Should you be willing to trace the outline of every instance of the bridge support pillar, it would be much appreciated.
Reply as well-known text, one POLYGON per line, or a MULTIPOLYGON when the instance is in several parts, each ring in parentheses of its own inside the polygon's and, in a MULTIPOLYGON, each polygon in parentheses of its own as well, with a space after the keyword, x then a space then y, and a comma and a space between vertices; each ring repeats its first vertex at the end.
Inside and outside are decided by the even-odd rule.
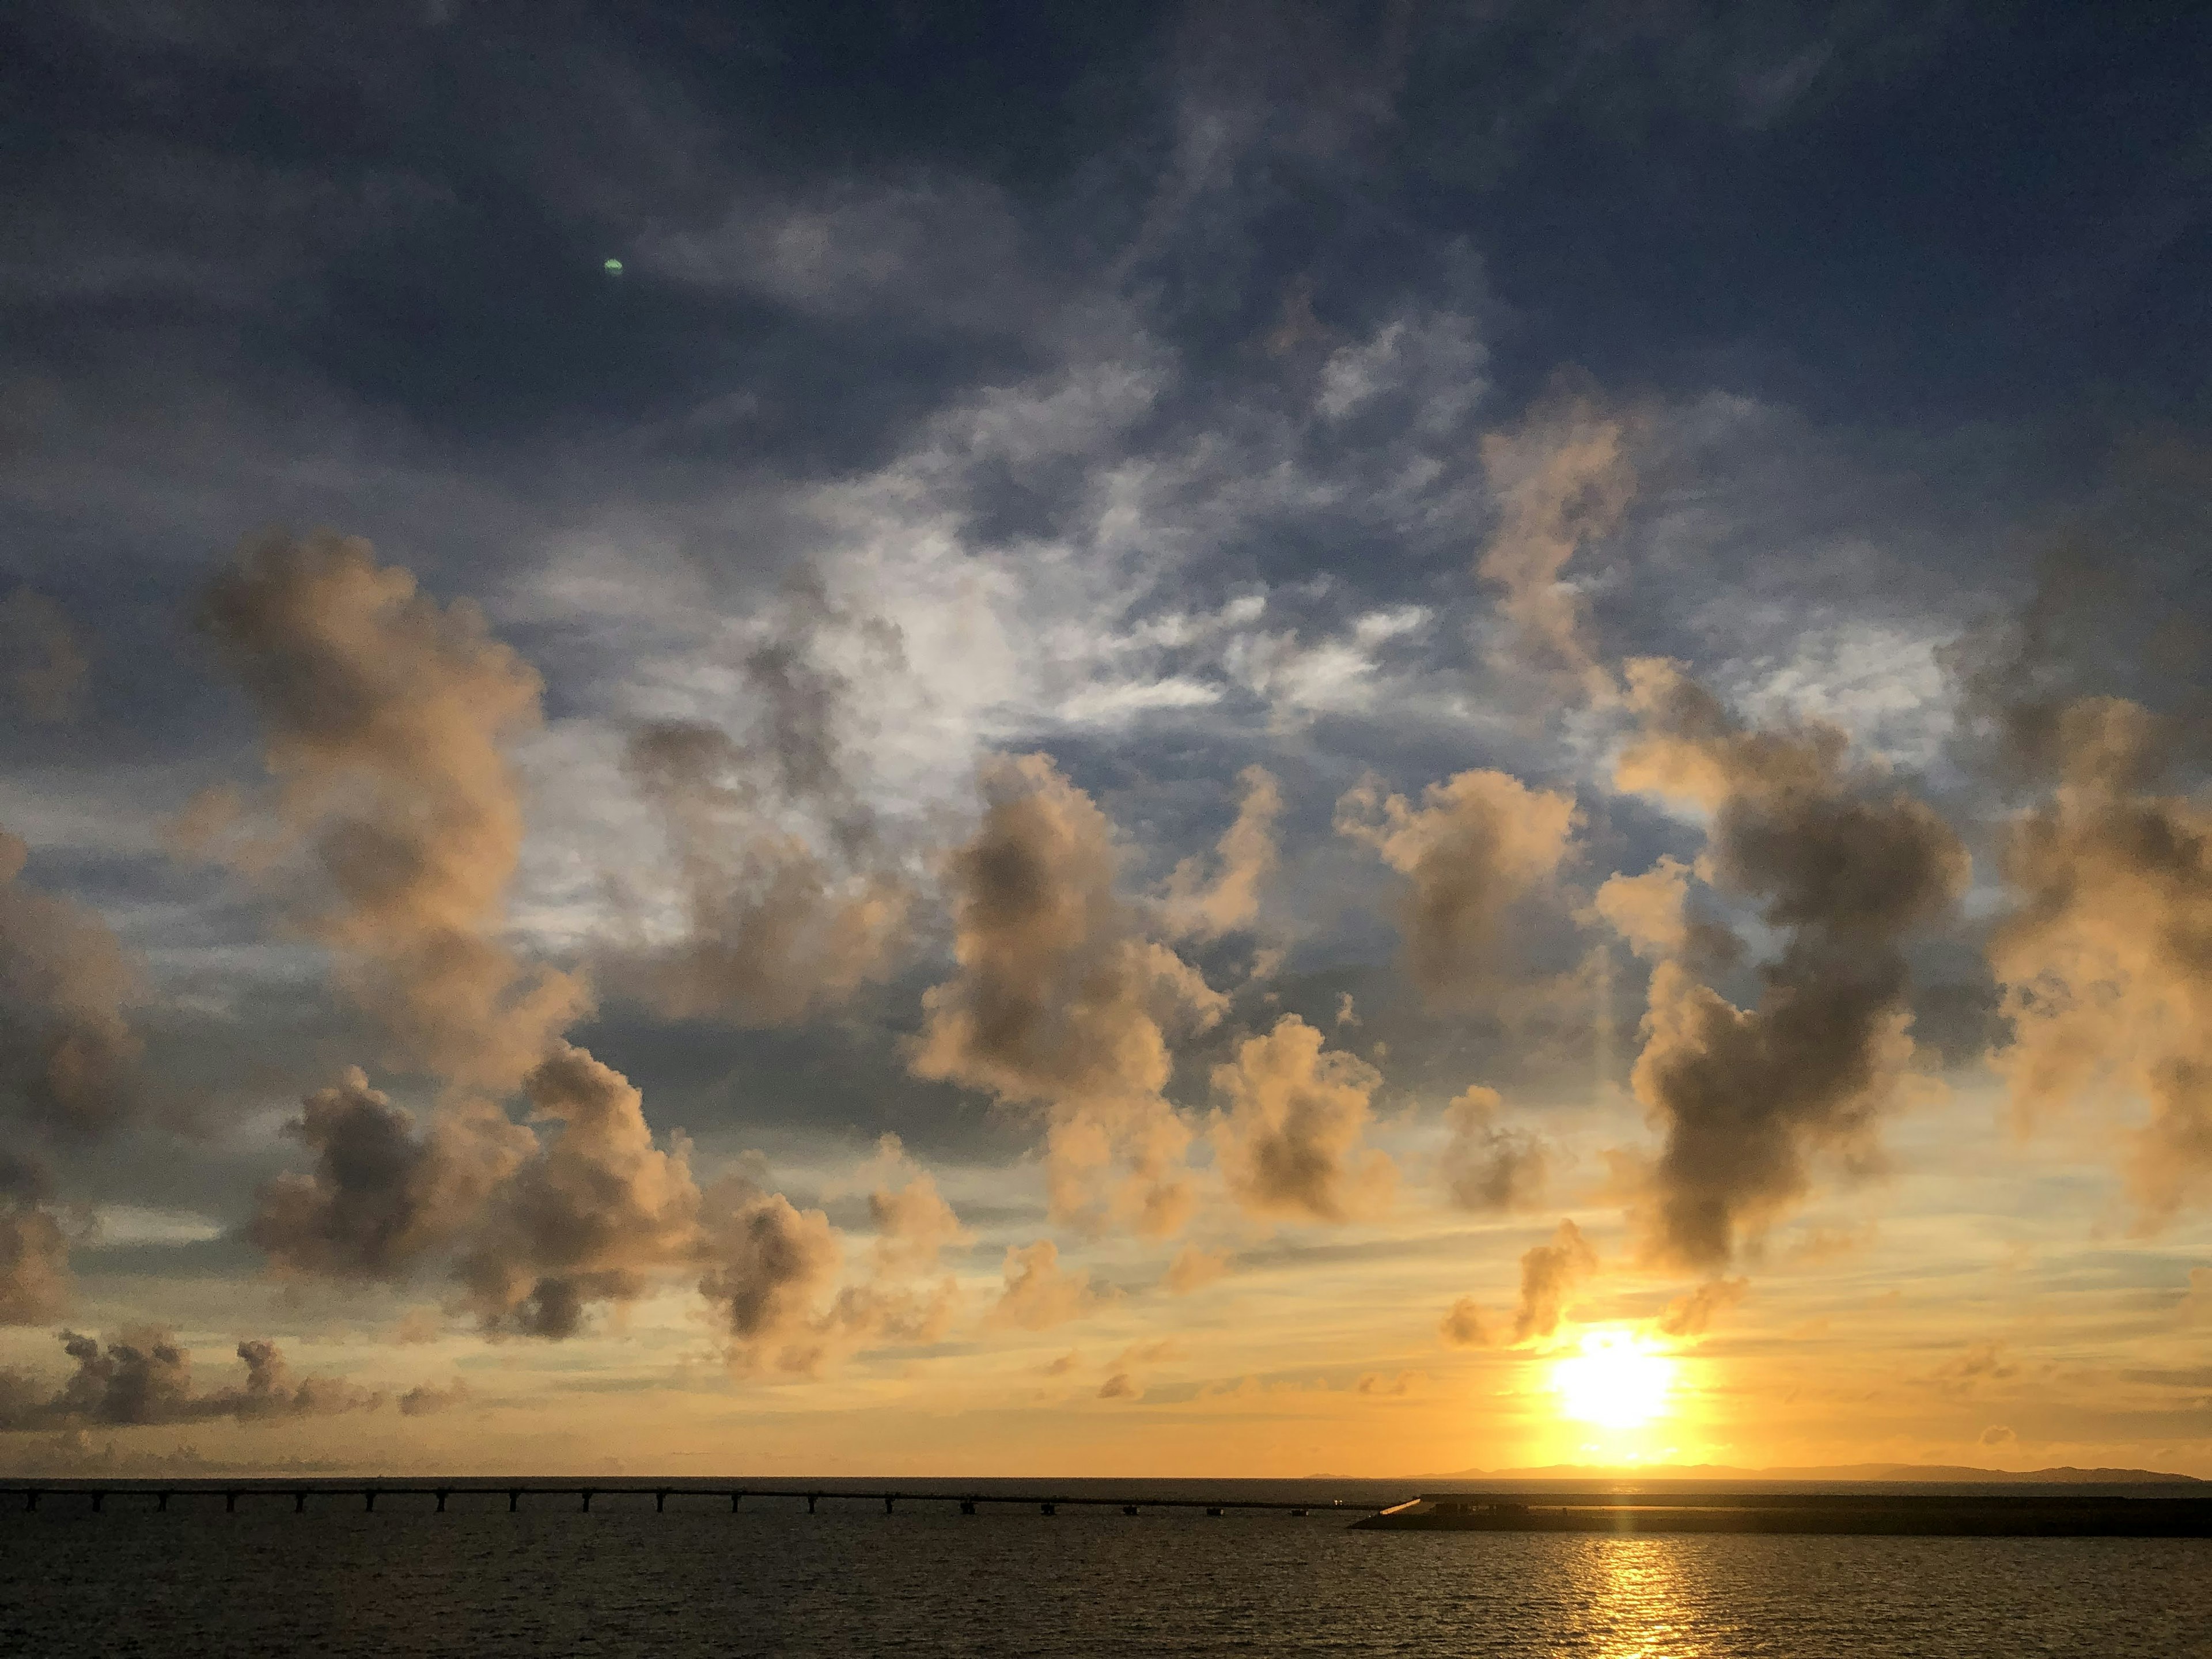
POLYGON ((807 1510, 810 1515, 815 1514, 817 1499, 821 1494, 816 1493, 811 1493, 806 1496, 807 1510))
POLYGON ((729 1494, 731 1510, 733 1514, 738 1510, 740 1500, 742 1494, 737 1492, 733 1492, 729 1494))
POLYGON ((304 1490, 295 1492, 295 1514, 304 1512, 307 1493, 304 1490))
POLYGON ((365 1504, 365 1511, 373 1512, 375 1504, 376 1492, 374 1489, 365 1489, 363 1494, 365 1504))
POLYGON ((91 1493, 91 1511, 96 1514, 101 1512, 106 1494, 104 1491, 95 1491, 91 1493))
POLYGON ((665 1504, 668 1492, 665 1488, 655 1492, 656 1513, 665 1512, 665 1504))
POLYGON ((226 1502, 226 1513, 232 1513, 235 1511, 236 1504, 239 1494, 235 1490, 226 1492, 224 1495, 226 1502))
POLYGON ((596 1494, 592 1490, 584 1490, 580 1494, 581 1500, 581 1512, 589 1513, 592 1498, 596 1494))
POLYGON ((168 1491, 161 1491, 157 1493, 157 1510, 165 1512, 167 1509, 171 1494, 168 1491))
POLYGON ((448 1489, 437 1489, 434 1493, 436 1503, 436 1512, 442 1513, 446 1511, 448 1489))
POLYGON ((895 1498, 893 1495, 886 1494, 884 1498, 884 1513, 888 1516, 894 1512, 895 1498))
POLYGON ((509 1489, 507 1494, 509 1500, 509 1510, 511 1514, 516 1512, 519 1507, 519 1498, 521 1494, 520 1489, 509 1489))
POLYGON ((35 1489, 26 1490, 25 1496, 26 1501, 25 1507, 27 1511, 33 1511, 38 1508, 39 1492, 35 1489))

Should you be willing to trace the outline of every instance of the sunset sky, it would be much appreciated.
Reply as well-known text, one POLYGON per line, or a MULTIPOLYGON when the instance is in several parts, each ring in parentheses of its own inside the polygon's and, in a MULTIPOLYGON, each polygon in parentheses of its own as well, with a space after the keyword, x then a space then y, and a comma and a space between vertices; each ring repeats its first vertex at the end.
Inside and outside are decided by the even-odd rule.
POLYGON ((2212 1475, 2212 147, 2200 7, 1478 3, 294 5, 56 0, 0 25, 11 174, 0 297, 0 1470, 270 1468, 793 1474, 1401 1475, 1578 1462, 2133 1466, 2212 1475))

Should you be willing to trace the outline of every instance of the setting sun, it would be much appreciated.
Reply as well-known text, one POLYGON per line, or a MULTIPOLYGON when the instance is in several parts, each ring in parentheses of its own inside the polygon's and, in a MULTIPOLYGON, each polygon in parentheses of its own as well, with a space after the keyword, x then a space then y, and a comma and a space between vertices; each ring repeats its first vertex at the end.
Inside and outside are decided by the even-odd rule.
POLYGON ((1582 1339, 1579 1354, 1558 1361, 1553 1369, 1553 1385, 1560 1397, 1563 1414, 1576 1420, 1610 1428, 1639 1427, 1667 1413, 1675 1363, 1654 1349, 1635 1332, 1617 1328, 1589 1331, 1582 1339))

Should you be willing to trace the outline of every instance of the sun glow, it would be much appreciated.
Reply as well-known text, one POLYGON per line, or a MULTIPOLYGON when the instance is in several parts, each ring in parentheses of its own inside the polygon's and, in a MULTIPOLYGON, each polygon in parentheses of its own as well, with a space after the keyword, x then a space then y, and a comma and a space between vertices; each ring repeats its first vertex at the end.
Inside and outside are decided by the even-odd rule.
POLYGON ((1579 1353, 1555 1363, 1552 1384, 1560 1397, 1562 1414, 1576 1420, 1614 1429, 1640 1427, 1668 1413, 1675 1364, 1634 1331, 1623 1328, 1602 1328, 1588 1331, 1582 1339, 1579 1353))

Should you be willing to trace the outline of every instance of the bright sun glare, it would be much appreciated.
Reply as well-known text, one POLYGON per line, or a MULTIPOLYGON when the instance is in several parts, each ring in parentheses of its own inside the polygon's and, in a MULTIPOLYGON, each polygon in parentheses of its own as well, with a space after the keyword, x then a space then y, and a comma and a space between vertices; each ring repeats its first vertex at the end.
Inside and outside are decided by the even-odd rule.
POLYGON ((1641 1426, 1667 1413, 1675 1363, 1653 1349, 1645 1340, 1632 1330, 1616 1328, 1593 1329, 1583 1336, 1579 1353, 1555 1363, 1552 1379, 1567 1418, 1616 1430, 1641 1426))

